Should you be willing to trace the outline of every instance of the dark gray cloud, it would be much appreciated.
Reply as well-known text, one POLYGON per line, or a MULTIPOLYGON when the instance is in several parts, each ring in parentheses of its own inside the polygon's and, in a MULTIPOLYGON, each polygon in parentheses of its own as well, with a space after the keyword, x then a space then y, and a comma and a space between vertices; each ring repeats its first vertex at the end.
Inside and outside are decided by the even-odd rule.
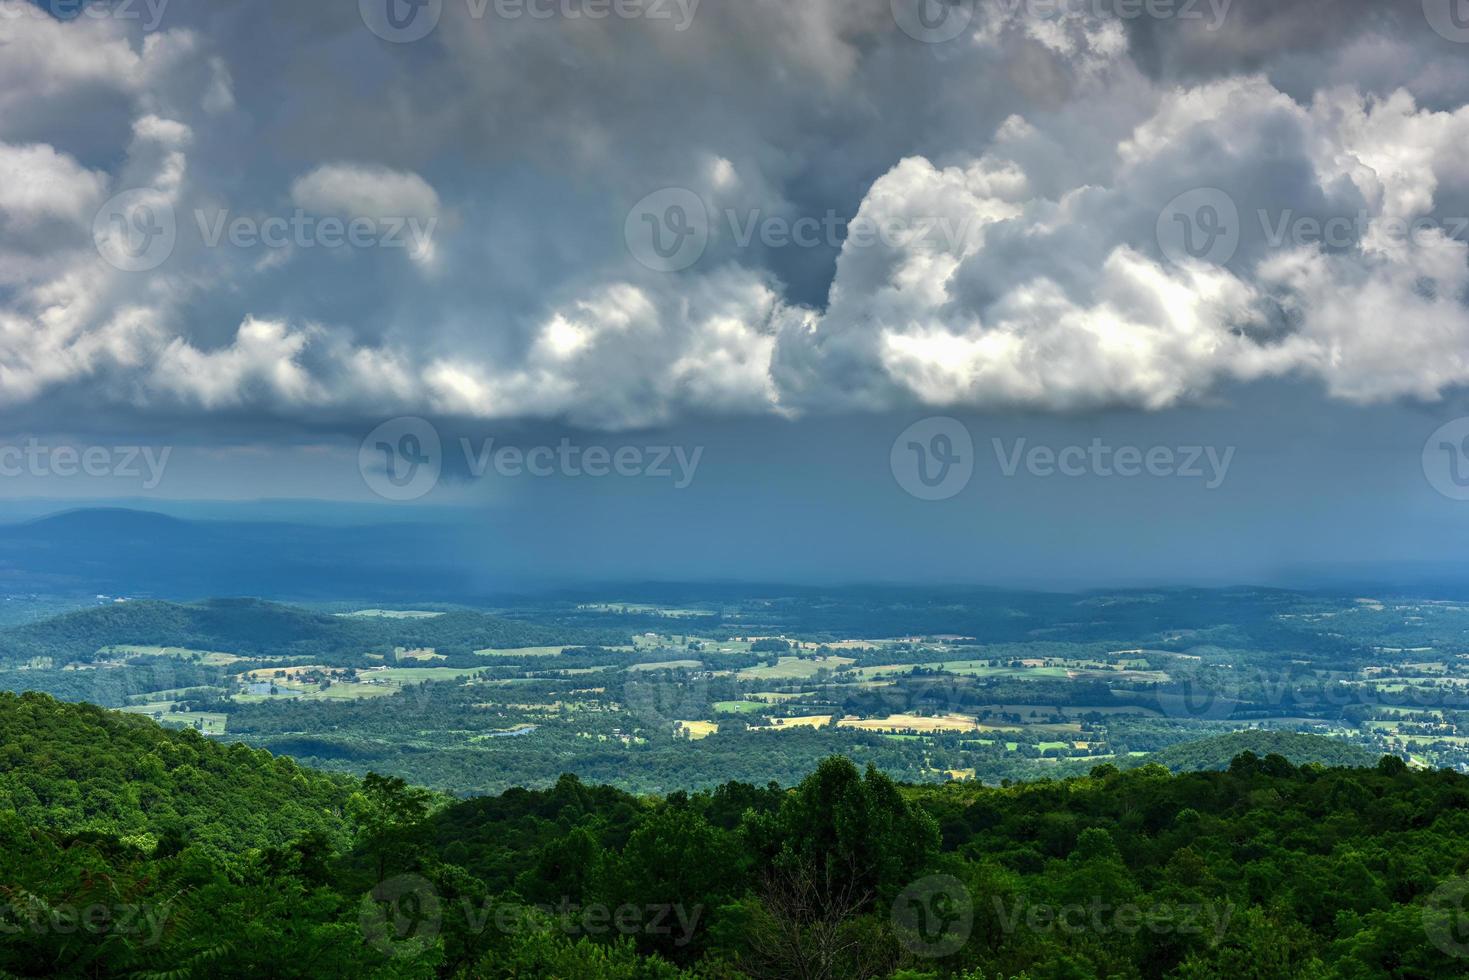
POLYGON ((1300 376, 1347 400, 1442 397, 1469 382, 1466 235, 1453 216, 1469 211, 1469 174, 1460 152, 1469 129, 1469 49, 1436 31, 1417 3, 1205 1, 1186 16, 1118 16, 1122 7, 995 0, 953 7, 966 29, 940 44, 907 35, 888 0, 645 4, 637 17, 593 19, 583 2, 524 6, 444 0, 436 29, 416 43, 390 43, 367 28, 356 4, 168 3, 156 27, 121 18, 2 18, 0 94, 0 398, 10 417, 166 424, 185 416, 295 429, 351 428, 366 419, 407 412, 471 419, 547 419, 612 430, 700 417, 862 411, 919 405, 1076 410, 1116 404, 1158 409, 1197 399, 1230 380, 1300 376), (1172 254, 1158 229, 1181 194, 1221 190, 1235 213, 1228 256, 1172 254), (705 242, 695 262, 660 272, 635 234, 674 231, 666 206, 639 215, 640 200, 674 187, 705 242), (166 259, 143 270, 117 269, 119 253, 166 212, 177 230, 166 259), (150 210, 103 217, 111 264, 94 247, 94 213, 122 190, 150 210), (1318 243, 1308 229, 1349 216, 1347 238, 1318 243), (366 228, 360 243, 332 246, 332 221, 366 228), (1418 221, 1438 232, 1398 241, 1391 226, 1418 221))

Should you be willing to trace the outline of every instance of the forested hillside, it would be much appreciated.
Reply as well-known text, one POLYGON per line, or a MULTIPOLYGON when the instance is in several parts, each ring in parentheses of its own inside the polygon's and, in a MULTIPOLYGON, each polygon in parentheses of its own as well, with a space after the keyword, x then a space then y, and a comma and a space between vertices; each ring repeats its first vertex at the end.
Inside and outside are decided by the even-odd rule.
POLYGON ((340 616, 250 598, 223 598, 185 604, 148 600, 123 602, 80 611, 0 631, 0 662, 24 662, 38 658, 53 660, 58 664, 108 659, 107 649, 140 645, 228 652, 241 657, 309 655, 325 662, 359 662, 364 653, 389 653, 396 647, 431 647, 448 657, 468 657, 480 646, 525 647, 558 642, 620 642, 627 637, 622 631, 539 625, 466 610, 451 611, 429 618, 356 617, 340 616))
POLYGON ((142 717, 105 710, 86 704, 61 704, 44 695, 0 693, 0 809, 14 813, 24 824, 67 836, 115 837, 148 851, 165 839, 196 841, 233 853, 319 833, 336 843, 345 841, 345 809, 355 781, 301 767, 295 761, 241 745, 211 741, 191 730, 169 731, 142 717))
POLYGON ((564 776, 551 788, 450 803, 394 779, 323 777, 266 754, 37 695, 0 698, 0 971, 19 976, 329 977, 340 976, 635 978, 1149 978, 1418 978, 1462 976, 1469 959, 1458 917, 1469 874, 1469 778, 1451 772, 1413 770, 1391 757, 1369 768, 1298 767, 1279 755, 1241 754, 1224 770, 1175 774, 1153 763, 1126 772, 1105 764, 1085 776, 996 787, 965 784, 907 786, 833 756, 790 789, 729 782, 711 791, 643 798, 564 776))
POLYGON ((1366 766, 1375 763, 1376 757, 1366 750, 1342 740, 1313 735, 1271 730, 1250 730, 1191 740, 1149 754, 1142 762, 1164 765, 1173 772, 1226 769, 1239 754, 1249 751, 1261 756, 1272 754, 1282 756, 1297 765, 1316 763, 1329 766, 1366 766))

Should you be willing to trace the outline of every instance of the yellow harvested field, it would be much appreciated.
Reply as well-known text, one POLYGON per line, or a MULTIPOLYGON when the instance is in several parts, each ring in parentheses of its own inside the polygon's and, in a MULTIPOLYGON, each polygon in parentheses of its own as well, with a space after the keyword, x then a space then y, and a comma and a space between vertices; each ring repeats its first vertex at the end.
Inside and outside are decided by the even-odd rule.
POLYGON ((894 714, 882 719, 860 719, 850 716, 839 721, 839 726, 871 731, 885 732, 912 731, 923 732, 946 731, 975 731, 981 729, 974 717, 960 714, 950 714, 932 717, 907 714, 894 714))
POLYGON ((807 727, 817 728, 826 726, 830 723, 832 715, 821 715, 798 716, 778 718, 772 718, 772 728, 784 728, 807 727))
POLYGON ((396 660, 401 661, 407 660, 422 661, 447 660, 447 656, 438 654, 433 648, 409 649, 399 647, 395 648, 396 660))
POLYGON ((717 732, 719 727, 717 723, 700 720, 681 720, 676 723, 678 731, 687 733, 688 737, 693 740, 702 739, 717 732))
POLYGON ((282 676, 287 679, 294 678, 302 674, 316 672, 335 676, 347 673, 347 668, 330 667, 323 665, 303 665, 305 666, 272 667, 253 669, 240 676, 246 677, 251 680, 266 681, 282 676))

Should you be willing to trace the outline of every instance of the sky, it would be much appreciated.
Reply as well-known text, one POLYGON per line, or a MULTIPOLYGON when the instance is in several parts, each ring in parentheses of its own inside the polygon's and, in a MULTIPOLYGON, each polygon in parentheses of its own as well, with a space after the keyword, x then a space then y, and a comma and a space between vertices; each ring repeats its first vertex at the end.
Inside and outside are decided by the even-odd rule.
POLYGON ((1085 584, 1304 580, 1327 569, 1454 564, 1469 521, 1469 4, 1456 0, 544 0, 0 1, 0 521, 103 502, 205 516, 458 521, 499 568, 553 575, 1085 584))

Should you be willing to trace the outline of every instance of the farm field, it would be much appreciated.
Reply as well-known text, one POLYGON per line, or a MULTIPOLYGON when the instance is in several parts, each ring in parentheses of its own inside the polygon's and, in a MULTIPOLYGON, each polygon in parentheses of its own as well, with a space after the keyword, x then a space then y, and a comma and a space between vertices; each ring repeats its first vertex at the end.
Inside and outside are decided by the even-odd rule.
POLYGON ((899 733, 910 730, 916 732, 978 731, 982 728, 973 717, 953 714, 933 717, 908 714, 896 714, 881 718, 866 719, 844 718, 837 724, 842 727, 871 731, 899 733))
POLYGON ((785 656, 781 656, 776 665, 764 665, 739 670, 737 676, 742 680, 774 680, 807 679, 814 677, 822 670, 835 671, 856 662, 852 658, 837 656, 802 658, 785 656))
POLYGON ((176 703, 167 701, 122 707, 120 710, 127 713, 144 715, 162 723, 180 724, 211 735, 222 735, 226 733, 228 716, 224 713, 212 712, 175 711, 176 703))
POLYGON ((116 645, 101 648, 98 652, 103 655, 120 658, 139 657, 164 657, 211 666, 228 666, 246 659, 238 655, 216 651, 198 650, 176 647, 133 645, 116 645))
MULTIPOLYGON (((1347 598, 1205 594, 1150 603, 1094 602, 1095 597, 976 596, 935 613, 907 600, 877 614, 870 598, 712 603, 703 617, 670 616, 656 626, 649 608, 618 613, 619 602, 518 609, 513 623, 463 612, 409 615, 433 606, 322 615, 269 604, 260 610, 270 640, 198 626, 169 632, 190 607, 170 607, 151 643, 64 640, 15 650, 0 678, 30 689, 38 684, 220 738, 232 738, 358 773, 439 766, 433 785, 455 792, 498 786, 545 769, 590 770, 630 786, 657 787, 660 773, 680 772, 679 785, 714 774, 738 777, 775 753, 792 765, 838 751, 926 780, 973 769, 977 780, 1086 771, 1103 760, 1123 764, 1187 739, 1250 727, 1320 734, 1376 752, 1396 752, 1418 764, 1469 768, 1469 661, 1460 645, 1469 633, 1469 607, 1388 602, 1374 612, 1347 598), (1196 710, 1169 691, 1208 692, 1211 683, 1227 695, 1196 710), (934 619, 956 611, 952 629, 933 628, 934 619)), ((662 610, 704 608, 697 603, 644 603, 662 610)))

